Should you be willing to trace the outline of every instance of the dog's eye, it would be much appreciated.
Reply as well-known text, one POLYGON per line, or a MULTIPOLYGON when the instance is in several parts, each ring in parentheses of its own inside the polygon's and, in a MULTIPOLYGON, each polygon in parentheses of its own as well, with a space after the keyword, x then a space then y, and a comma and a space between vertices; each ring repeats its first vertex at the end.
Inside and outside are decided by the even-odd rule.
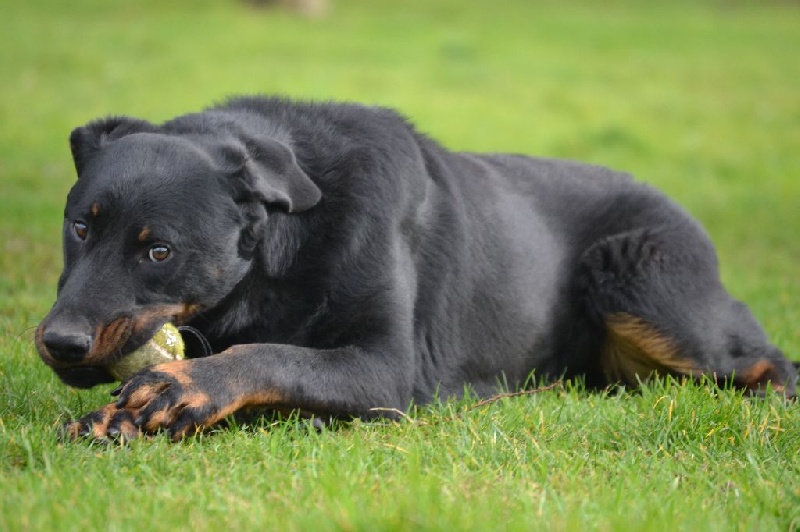
POLYGON ((170 256, 171 252, 170 248, 162 244, 152 246, 149 250, 148 255, 149 259, 153 262, 161 262, 165 260, 170 256))
POLYGON ((87 238, 88 232, 88 227, 85 223, 78 221, 72 223, 73 231, 77 238, 83 241, 87 238))

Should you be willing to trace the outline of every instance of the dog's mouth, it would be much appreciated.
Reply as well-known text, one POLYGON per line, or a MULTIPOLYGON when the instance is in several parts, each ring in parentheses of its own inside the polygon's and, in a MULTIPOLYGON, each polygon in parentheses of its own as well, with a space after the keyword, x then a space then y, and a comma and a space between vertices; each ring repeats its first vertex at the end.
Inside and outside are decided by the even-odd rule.
POLYGON ((142 346, 167 322, 178 324, 183 323, 196 314, 199 310, 197 306, 180 304, 150 308, 132 315, 123 315, 95 327, 89 349, 80 357, 74 356, 69 359, 57 356, 49 349, 44 337, 47 325, 47 318, 37 329, 35 341, 37 349, 43 361, 50 366, 65 384, 76 387, 85 388, 114 380, 107 368, 142 346))
POLYGON ((76 367, 58 368, 52 368, 62 382, 72 387, 87 389, 100 384, 115 382, 116 380, 109 372, 107 368, 99 366, 74 366, 76 367))

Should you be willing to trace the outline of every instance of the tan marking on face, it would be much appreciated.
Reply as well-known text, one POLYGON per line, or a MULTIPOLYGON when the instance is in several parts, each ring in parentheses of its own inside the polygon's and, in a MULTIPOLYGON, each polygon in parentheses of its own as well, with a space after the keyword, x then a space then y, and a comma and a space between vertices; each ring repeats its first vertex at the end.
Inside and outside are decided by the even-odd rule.
POLYGON ((184 304, 182 311, 175 316, 175 321, 180 324, 185 323, 200 311, 200 306, 195 304, 184 304))
POLYGON ((606 316, 607 336, 602 355, 602 366, 607 378, 613 382, 621 382, 635 387, 640 380, 646 380, 654 374, 669 375, 698 375, 703 372, 690 360, 682 356, 675 342, 658 331, 651 325, 640 318, 623 313, 606 316))
MULTIPOLYGON (((119 317, 107 323, 96 326, 92 348, 85 358, 79 365, 106 365, 112 357, 120 351, 133 335, 141 334, 160 322, 171 321, 178 323, 184 323, 193 317, 200 309, 199 305, 187 304, 175 304, 152 308, 140 313, 132 318, 125 316, 119 317)), ((42 360, 49 366, 56 368, 63 368, 76 365, 60 362, 52 358, 43 341, 44 327, 41 323, 37 328, 34 337, 34 342, 42 360)))
POLYGON ((143 242, 147 239, 150 234, 151 231, 149 226, 144 226, 137 238, 139 242, 143 242))
POLYGON ((35 333, 34 342, 41 359, 49 366, 54 367, 58 367, 59 363, 54 359, 52 357, 46 347, 43 341, 44 328, 42 323, 37 328, 35 333))
POLYGON ((165 305, 159 307, 151 308, 138 313, 134 318, 133 328, 135 333, 138 334, 147 329, 151 328, 155 323, 170 320, 183 309, 184 305, 165 305))
POLYGON ((134 319, 133 331, 137 334, 144 330, 151 328, 156 323, 162 321, 174 321, 177 323, 182 323, 194 316, 199 310, 199 306, 186 303, 182 304, 178 304, 166 305, 149 309, 138 314, 134 319))
POLYGON ((96 363, 102 363, 121 349, 133 333, 133 323, 131 319, 123 316, 116 319, 107 324, 97 326, 95 333, 95 339, 93 343, 92 348, 83 362, 89 364, 96 363))
POLYGON ((94 202, 91 207, 91 215, 96 218, 99 215, 100 209, 98 202, 94 202))

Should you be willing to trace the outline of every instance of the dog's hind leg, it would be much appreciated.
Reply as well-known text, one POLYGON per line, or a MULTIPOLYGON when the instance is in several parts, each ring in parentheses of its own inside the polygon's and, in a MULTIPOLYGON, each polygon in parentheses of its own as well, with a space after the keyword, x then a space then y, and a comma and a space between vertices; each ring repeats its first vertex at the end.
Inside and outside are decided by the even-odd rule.
POLYGON ((713 376, 719 383, 728 382, 756 393, 763 391, 768 383, 776 390, 791 396, 795 394, 796 369, 768 339, 745 305, 733 299, 721 285, 713 246, 700 228, 689 221, 628 231, 603 238, 584 251, 579 261, 577 283, 592 320, 600 323, 605 336, 597 365, 608 383, 619 382, 634 386, 654 374, 698 377, 703 374, 713 376))

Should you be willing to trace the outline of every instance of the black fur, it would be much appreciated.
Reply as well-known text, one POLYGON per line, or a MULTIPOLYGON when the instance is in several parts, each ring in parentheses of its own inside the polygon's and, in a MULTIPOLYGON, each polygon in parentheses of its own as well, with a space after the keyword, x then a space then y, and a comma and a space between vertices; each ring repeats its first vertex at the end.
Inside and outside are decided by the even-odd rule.
MULTIPOLYGON (((43 359, 69 384, 84 387, 111 380, 104 367, 142 344, 164 321, 181 321, 203 332, 217 355, 175 365, 175 375, 158 366, 135 375, 122 389, 118 409, 139 411, 136 427, 153 430, 152 413, 182 408, 181 419, 156 423, 179 435, 247 405, 297 409, 310 413, 370 417, 380 412, 463 392, 466 383, 481 395, 493 393, 501 382, 516 388, 533 372, 543 378, 584 376, 590 386, 605 386, 613 380, 602 356, 613 337, 609 319, 620 316, 649 339, 629 339, 626 349, 645 353, 647 360, 667 360, 650 345, 668 345, 695 372, 712 374, 756 391, 769 381, 793 396, 795 369, 767 339, 744 305, 732 299, 720 284, 714 250, 701 227, 665 196, 623 174, 595 166, 520 156, 453 153, 420 134, 393 111, 357 105, 297 103, 275 98, 238 98, 200 113, 182 116, 160 125, 122 117, 93 122, 72 132, 71 145, 79 178, 68 197, 64 229, 65 264, 56 305, 38 328, 37 343, 43 359), (168 382, 167 391, 153 394, 148 406, 130 404, 132 394, 158 382, 168 382), (167 245, 171 254, 161 263, 149 261, 150 248, 167 245), (186 406, 188 393, 208 395, 208 404, 186 406), (88 226, 85 241, 76 234, 75 221, 88 226)), ((679 366, 653 362, 648 368, 685 375, 679 366)))

